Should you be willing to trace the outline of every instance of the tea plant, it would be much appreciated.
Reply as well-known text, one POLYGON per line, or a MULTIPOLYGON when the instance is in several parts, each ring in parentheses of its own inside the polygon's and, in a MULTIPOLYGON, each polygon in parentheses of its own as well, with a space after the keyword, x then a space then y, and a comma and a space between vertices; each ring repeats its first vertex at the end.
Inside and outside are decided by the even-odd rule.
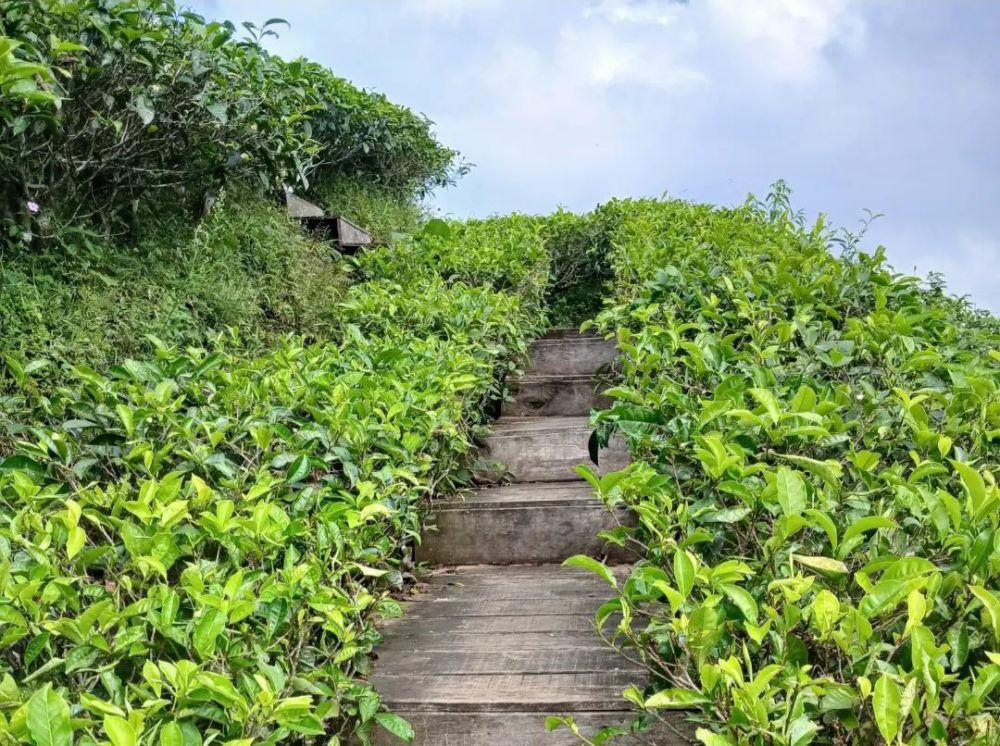
POLYGON ((674 201, 620 202, 620 220, 612 230, 616 301, 596 318, 599 328, 618 336, 623 380, 609 392, 616 404, 595 417, 599 440, 616 432, 627 439, 636 460, 628 469, 602 477, 583 471, 608 505, 629 505, 639 517, 638 529, 616 531, 608 538, 633 547, 642 558, 623 584, 584 557, 570 561, 603 573, 615 592, 594 620, 611 643, 643 661, 653 676, 648 689, 625 691, 649 723, 670 710, 687 710, 698 723, 697 738, 707 746, 842 744, 997 744, 1000 671, 1000 492, 997 482, 1000 429, 1000 326, 995 318, 890 271, 881 251, 831 253, 832 236, 821 222, 806 228, 778 192, 770 201, 726 210, 674 201))
POLYGON ((413 281, 379 273, 375 262, 365 262, 370 279, 352 289, 339 308, 334 340, 309 346, 292 337, 259 359, 248 359, 236 344, 221 339, 209 348, 158 346, 153 360, 127 362, 103 373, 78 365, 71 370, 75 381, 51 390, 38 380, 46 368, 9 361, 18 390, 0 401, 0 429, 14 444, 0 461, 0 743, 45 746, 87 744, 192 746, 217 740, 231 744, 298 742, 343 743, 352 732, 365 744, 378 726, 408 741, 413 735, 407 722, 383 709, 378 695, 364 681, 368 653, 378 639, 373 622, 401 611, 389 593, 401 585, 407 546, 419 537, 420 508, 431 493, 445 491, 463 478, 467 454, 484 399, 497 394, 497 373, 524 356, 526 338, 541 327, 540 288, 533 287, 539 245, 521 248, 522 221, 511 219, 443 236, 440 226, 413 238, 406 249, 413 281), (448 252, 482 268, 480 277, 440 278, 433 267, 448 241, 448 252), (493 270, 487 237, 518 249, 527 258, 493 270), (489 280, 508 272, 523 280, 516 289, 494 290, 489 280))
POLYGON ((140 215, 174 205, 197 215, 217 188, 238 177, 266 191, 278 191, 284 183, 307 189, 313 177, 355 176, 406 198, 421 196, 463 173, 455 152, 436 142, 428 120, 388 101, 384 96, 359 90, 316 63, 301 59, 288 62, 265 51, 259 42, 285 23, 272 18, 260 26, 210 22, 168 0, 5 0, 0 25, 0 161, 0 218, 12 239, 37 244, 57 235, 32 213, 61 216, 106 234, 134 233, 140 215))
MULTIPOLYGON (((49 359, 51 373, 79 363, 100 370, 153 352, 146 335, 153 334, 170 346, 203 346, 228 327, 239 327, 242 341, 260 352, 288 332, 322 340, 335 328, 334 310, 347 273, 328 243, 303 234, 278 203, 285 185, 371 229, 380 243, 419 229, 420 199, 464 173, 456 152, 437 142, 431 122, 379 94, 361 90, 309 60, 285 60, 264 50, 262 41, 285 27, 280 18, 241 26, 207 20, 172 0, 4 0, 0 14, 0 354, 20 361, 49 359)), ((7 386, 0 369, 0 391, 7 386)))
MULTIPOLYGON (((309 236, 276 205, 247 189, 224 190, 210 215, 196 225, 185 219, 165 219, 132 251, 82 230, 73 233, 74 254, 55 251, 0 258, 0 356, 23 360, 50 360, 45 385, 57 385, 61 368, 82 364, 97 369, 109 368, 129 358, 151 355, 154 349, 147 336, 151 334, 170 346, 204 346, 228 327, 239 327, 243 347, 259 351, 271 347, 283 334, 298 333, 315 339, 327 336, 336 325, 336 305, 349 283, 349 267, 326 243, 309 236)), ((8 385, 0 369, 0 391, 8 385)))

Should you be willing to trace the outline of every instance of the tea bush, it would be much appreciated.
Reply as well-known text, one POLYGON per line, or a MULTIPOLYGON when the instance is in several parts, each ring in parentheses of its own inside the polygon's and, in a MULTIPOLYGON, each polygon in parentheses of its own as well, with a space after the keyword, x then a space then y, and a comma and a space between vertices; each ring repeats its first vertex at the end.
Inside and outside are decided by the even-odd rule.
POLYGON ((429 121, 375 93, 359 90, 316 63, 301 59, 288 62, 263 50, 259 42, 284 22, 273 18, 260 28, 244 23, 248 38, 240 39, 234 24, 211 22, 178 7, 173 0, 5 0, 0 27, 0 219, 11 241, 38 244, 59 240, 52 218, 62 218, 109 235, 134 234, 140 218, 173 205, 188 214, 198 214, 217 189, 236 178, 255 183, 264 191, 277 192, 286 184, 308 189, 311 179, 351 175, 408 198, 449 183, 465 169, 456 163, 456 153, 436 142, 429 121))
POLYGON ((319 741, 338 744, 355 730, 363 743, 377 725, 408 740, 408 723, 382 709, 378 694, 365 684, 366 656, 377 639, 373 621, 400 613, 389 592, 401 585, 407 546, 419 536, 419 508, 426 497, 463 479, 465 459, 484 399, 496 395, 496 372, 523 357, 526 339, 542 326, 540 299, 548 273, 537 237, 515 218, 450 229, 436 224, 405 245, 408 273, 398 277, 389 256, 363 261, 367 277, 339 302, 331 341, 308 345, 291 337, 257 360, 223 338, 207 347, 158 346, 153 360, 126 362, 102 373, 78 364, 71 370, 75 380, 51 391, 34 365, 12 367, 18 390, 0 401, 0 427, 15 443, 0 465, 0 743, 46 746, 81 744, 196 746, 214 740, 235 744, 319 741), (440 256, 464 257, 471 271, 440 278, 434 266, 440 256))
MULTIPOLYGON (((249 190, 233 189, 222 193, 211 214, 197 225, 181 218, 165 220, 134 251, 111 244, 96 234, 78 230, 73 239, 76 252, 57 251, 0 256, 0 355, 15 360, 51 361, 46 373, 55 380, 62 367, 83 364, 101 371, 128 358, 153 354, 149 334, 171 346, 203 346, 228 327, 238 327, 244 346, 263 350, 288 332, 323 338, 334 328, 335 307, 347 286, 349 268, 327 243, 309 238, 278 206, 249 190)), ((6 385, 0 369, 0 391, 6 385)))
POLYGON ((381 241, 419 229, 419 199, 463 173, 457 154, 437 141, 429 121, 373 92, 362 91, 309 60, 286 61, 265 51, 260 42, 284 25, 276 18, 260 26, 210 22, 169 0, 5 0, 0 20, 0 354, 17 362, 51 360, 50 372, 78 363, 100 370, 152 352, 149 334, 172 346, 203 345, 228 327, 238 327, 245 346, 264 349, 289 332, 320 339, 336 326, 332 318, 349 270, 324 243, 303 235, 277 204, 285 184, 371 229, 381 241))
POLYGON ((789 208, 781 187, 767 201, 728 210, 676 201, 619 202, 619 220, 611 229, 616 295, 595 323, 618 340, 623 375, 610 409, 595 416, 598 441, 616 432, 627 439, 636 461, 628 469, 599 478, 584 470, 605 502, 634 509, 639 528, 610 535, 643 556, 622 584, 591 559, 571 560, 605 575, 615 593, 595 619, 614 644, 650 667, 651 687, 624 693, 651 721, 674 709, 693 711, 705 746, 841 744, 998 744, 1000 667, 1000 490, 997 485, 1000 426, 1000 326, 997 319, 890 270, 881 251, 861 253, 853 237, 830 234, 821 221, 809 228, 789 208))
POLYGON ((437 275, 449 282, 484 286, 499 292, 508 292, 519 298, 531 311, 542 312, 550 268, 549 254, 542 238, 540 224, 533 218, 515 215, 460 222, 436 219, 429 221, 422 235, 417 239, 405 236, 392 247, 365 253, 361 263, 361 271, 406 281, 414 281, 429 275, 437 275))
POLYGON ((612 277, 610 235, 617 202, 612 201, 586 214, 577 214, 563 210, 541 219, 543 236, 547 250, 551 257, 552 275, 546 299, 546 304, 555 327, 577 326, 594 315, 600 310, 603 299, 608 294, 612 277))

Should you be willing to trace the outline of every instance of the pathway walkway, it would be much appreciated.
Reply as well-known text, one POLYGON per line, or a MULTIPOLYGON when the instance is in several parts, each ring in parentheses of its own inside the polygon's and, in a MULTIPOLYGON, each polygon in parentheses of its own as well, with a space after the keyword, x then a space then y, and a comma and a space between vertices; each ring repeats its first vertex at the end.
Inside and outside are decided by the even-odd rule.
MULTIPOLYGON (((478 490, 437 509, 437 531, 425 535, 417 560, 433 565, 424 592, 406 606, 404 618, 387 623, 373 670, 373 682, 388 707, 411 721, 416 732, 415 746, 568 746, 581 743, 565 730, 545 733, 544 717, 571 713, 586 734, 604 725, 626 723, 631 718, 620 693, 628 684, 644 684, 645 673, 603 645, 592 627, 593 613, 610 594, 605 583, 587 572, 560 567, 562 560, 576 553, 602 557, 603 543, 596 534, 616 522, 571 467, 588 461, 588 412, 601 403, 595 395, 595 375, 612 361, 615 349, 601 339, 560 331, 539 341, 532 347, 531 366, 488 441, 489 456, 506 465, 514 484, 478 490)), ((621 468, 628 459, 623 449, 610 448, 600 458, 603 468, 621 468)), ((651 736, 648 742, 672 746, 683 743, 670 733, 651 736)), ((383 732, 377 746, 401 743, 383 732)))

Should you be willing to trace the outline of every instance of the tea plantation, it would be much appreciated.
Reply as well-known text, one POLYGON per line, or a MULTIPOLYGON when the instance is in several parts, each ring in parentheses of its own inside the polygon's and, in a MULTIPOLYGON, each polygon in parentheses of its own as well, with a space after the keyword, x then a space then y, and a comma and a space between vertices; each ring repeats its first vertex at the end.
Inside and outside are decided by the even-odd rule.
POLYGON ((241 42, 235 28, 180 11, 171 0, 6 0, 0 23, 0 744, 178 746, 412 741, 412 724, 385 706, 369 675, 384 621, 401 615, 418 575, 412 554, 428 523, 430 501, 485 479, 480 447, 534 340, 553 327, 583 327, 617 342, 609 406, 591 415, 592 451, 615 441, 627 445, 632 464, 610 473, 582 463, 578 472, 610 510, 635 516, 601 535, 626 566, 581 553, 566 564, 595 573, 608 588, 589 631, 645 673, 612 699, 633 713, 630 724, 594 730, 569 709, 538 714, 552 733, 588 744, 656 742, 663 730, 706 746, 1000 744, 1000 320, 933 284, 897 274, 857 236, 803 221, 780 182, 767 198, 725 208, 674 200, 614 200, 590 212, 453 221, 428 218, 420 201, 465 172, 459 155, 436 141, 431 123, 304 60, 287 62, 262 50, 268 24, 241 42), (290 219, 278 202, 285 185, 372 230, 379 247, 349 259, 290 219))

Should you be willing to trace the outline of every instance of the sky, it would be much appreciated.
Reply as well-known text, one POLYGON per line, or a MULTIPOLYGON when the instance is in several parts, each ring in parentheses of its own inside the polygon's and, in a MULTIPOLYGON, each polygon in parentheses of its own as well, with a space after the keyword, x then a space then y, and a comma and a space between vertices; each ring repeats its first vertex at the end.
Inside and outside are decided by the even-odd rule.
POLYGON ((893 267, 904 273, 942 272, 953 292, 1000 313, 1000 3, 987 0, 451 0, 190 0, 185 4, 209 18, 260 22, 278 15, 291 23, 269 47, 284 57, 308 56, 362 87, 376 90, 434 120, 440 141, 459 150, 475 168, 454 187, 437 193, 432 203, 446 215, 461 217, 511 212, 546 213, 560 206, 583 212, 612 197, 663 195, 722 204, 740 203, 749 192, 763 197, 774 180, 784 179, 793 189, 793 203, 811 217, 823 212, 833 224, 856 230, 867 209, 882 214, 869 228, 862 247, 884 245, 893 267))

